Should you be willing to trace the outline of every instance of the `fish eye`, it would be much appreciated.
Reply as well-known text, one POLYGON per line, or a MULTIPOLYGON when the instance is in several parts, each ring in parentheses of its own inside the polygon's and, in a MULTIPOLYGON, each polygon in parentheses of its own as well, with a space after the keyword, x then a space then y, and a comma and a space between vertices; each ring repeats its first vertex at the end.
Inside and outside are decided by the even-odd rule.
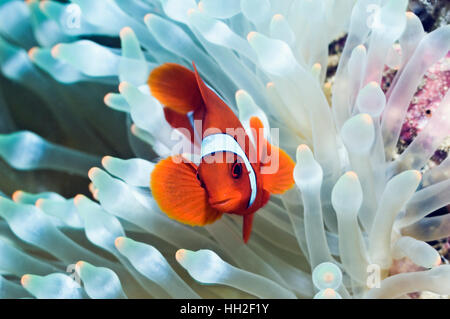
POLYGON ((201 185, 199 185, 203 188, 205 188, 203 181, 201 180, 198 171, 196 174, 196 178, 197 178, 201 185))
POLYGON ((232 177, 236 179, 241 177, 243 169, 242 168, 242 163, 240 163, 236 161, 233 165, 231 171, 231 173, 232 177))

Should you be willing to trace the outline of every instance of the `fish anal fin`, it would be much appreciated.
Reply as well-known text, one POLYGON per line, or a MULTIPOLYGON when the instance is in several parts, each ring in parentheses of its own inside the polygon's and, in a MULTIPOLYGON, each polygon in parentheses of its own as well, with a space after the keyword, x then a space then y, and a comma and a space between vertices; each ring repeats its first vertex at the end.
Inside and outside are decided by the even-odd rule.
POLYGON ((162 160, 157 164, 152 172, 150 186, 153 196, 162 211, 171 218, 188 225, 195 226, 203 226, 212 223, 221 217, 222 213, 215 210, 209 205, 206 190, 202 187, 200 181, 196 178, 197 170, 196 165, 181 157, 181 155, 175 155, 162 160))
POLYGON ((295 162, 291 158, 285 151, 271 144, 264 139, 263 132, 264 126, 258 117, 252 117, 250 120, 250 127, 252 128, 257 146, 257 152, 261 170, 261 176, 263 180, 263 188, 273 194, 281 194, 293 187, 294 183, 293 172, 295 166, 295 162))
POLYGON ((255 213, 251 213, 243 216, 243 239, 245 243, 247 243, 250 237, 252 228, 253 220, 255 213))
POLYGON ((178 64, 172 63, 165 63, 152 71, 148 79, 148 83, 152 95, 162 104, 166 107, 180 114, 187 114, 188 112, 196 110, 204 105, 202 97, 197 82, 196 75, 190 70, 178 64))

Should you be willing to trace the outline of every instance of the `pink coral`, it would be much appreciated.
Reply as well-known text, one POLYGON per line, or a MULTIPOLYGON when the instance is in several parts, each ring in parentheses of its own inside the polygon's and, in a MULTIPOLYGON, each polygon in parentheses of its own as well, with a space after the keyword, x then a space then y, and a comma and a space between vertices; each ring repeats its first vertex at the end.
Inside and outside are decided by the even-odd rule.
MULTIPOLYGON (((426 124, 440 103, 444 96, 450 86, 450 51, 444 58, 430 68, 423 78, 422 82, 419 86, 409 106, 406 118, 403 125, 399 142, 398 147, 400 153, 409 145, 414 138, 426 124)), ((443 148, 437 150, 432 159, 437 165, 446 158, 448 151, 448 146, 443 146, 443 148)), ((386 92, 395 74, 395 70, 387 69, 383 78, 382 87, 386 92)))

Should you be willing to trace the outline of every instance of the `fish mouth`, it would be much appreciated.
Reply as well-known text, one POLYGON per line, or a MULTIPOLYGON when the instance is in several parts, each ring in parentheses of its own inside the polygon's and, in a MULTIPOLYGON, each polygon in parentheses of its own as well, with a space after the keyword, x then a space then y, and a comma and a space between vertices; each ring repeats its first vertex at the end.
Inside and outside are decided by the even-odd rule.
POLYGON ((215 202, 210 202, 210 205, 214 206, 218 205, 222 205, 227 203, 231 201, 231 199, 223 199, 225 200, 213 201, 215 202))

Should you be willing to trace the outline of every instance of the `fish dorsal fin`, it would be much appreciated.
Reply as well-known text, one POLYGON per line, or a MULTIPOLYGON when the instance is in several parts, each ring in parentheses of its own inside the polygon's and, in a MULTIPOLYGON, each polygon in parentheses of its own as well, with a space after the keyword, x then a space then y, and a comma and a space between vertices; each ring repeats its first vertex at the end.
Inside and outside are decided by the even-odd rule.
POLYGON ((212 99, 218 98, 216 94, 208 87, 200 76, 195 65, 195 63, 193 63, 194 73, 198 89, 200 93, 205 104, 205 107, 207 107, 207 101, 211 100, 212 99))
POLYGON ((201 226, 212 223, 221 217, 222 213, 215 210, 209 205, 206 191, 202 186, 197 177, 197 168, 195 164, 187 160, 180 155, 172 156, 160 161, 154 168, 152 172, 150 186, 152 194, 162 211, 172 218, 180 222, 194 226, 201 226))
POLYGON ((171 110, 181 114, 186 114, 199 108, 204 106, 203 98, 198 86, 197 82, 196 74, 190 70, 178 64, 172 63, 165 63, 152 71, 149 77, 148 82, 152 95, 163 105, 171 110))
POLYGON ((263 188, 273 194, 281 194, 292 187, 294 185, 293 172, 295 165, 295 163, 286 152, 276 146, 272 145, 264 139, 263 131, 264 127, 260 119, 254 116, 250 120, 250 126, 253 131, 257 149, 258 159, 261 169, 260 173, 263 180, 263 188), (278 156, 276 156, 276 152, 278 152, 278 156))
POLYGON ((221 97, 203 81, 197 70, 196 65, 193 63, 194 72, 197 82, 198 87, 202 97, 204 104, 205 111, 209 116, 213 122, 219 129, 223 129, 225 127, 221 127, 221 123, 228 125, 226 128, 235 128, 239 126, 242 126, 237 117, 221 97))

